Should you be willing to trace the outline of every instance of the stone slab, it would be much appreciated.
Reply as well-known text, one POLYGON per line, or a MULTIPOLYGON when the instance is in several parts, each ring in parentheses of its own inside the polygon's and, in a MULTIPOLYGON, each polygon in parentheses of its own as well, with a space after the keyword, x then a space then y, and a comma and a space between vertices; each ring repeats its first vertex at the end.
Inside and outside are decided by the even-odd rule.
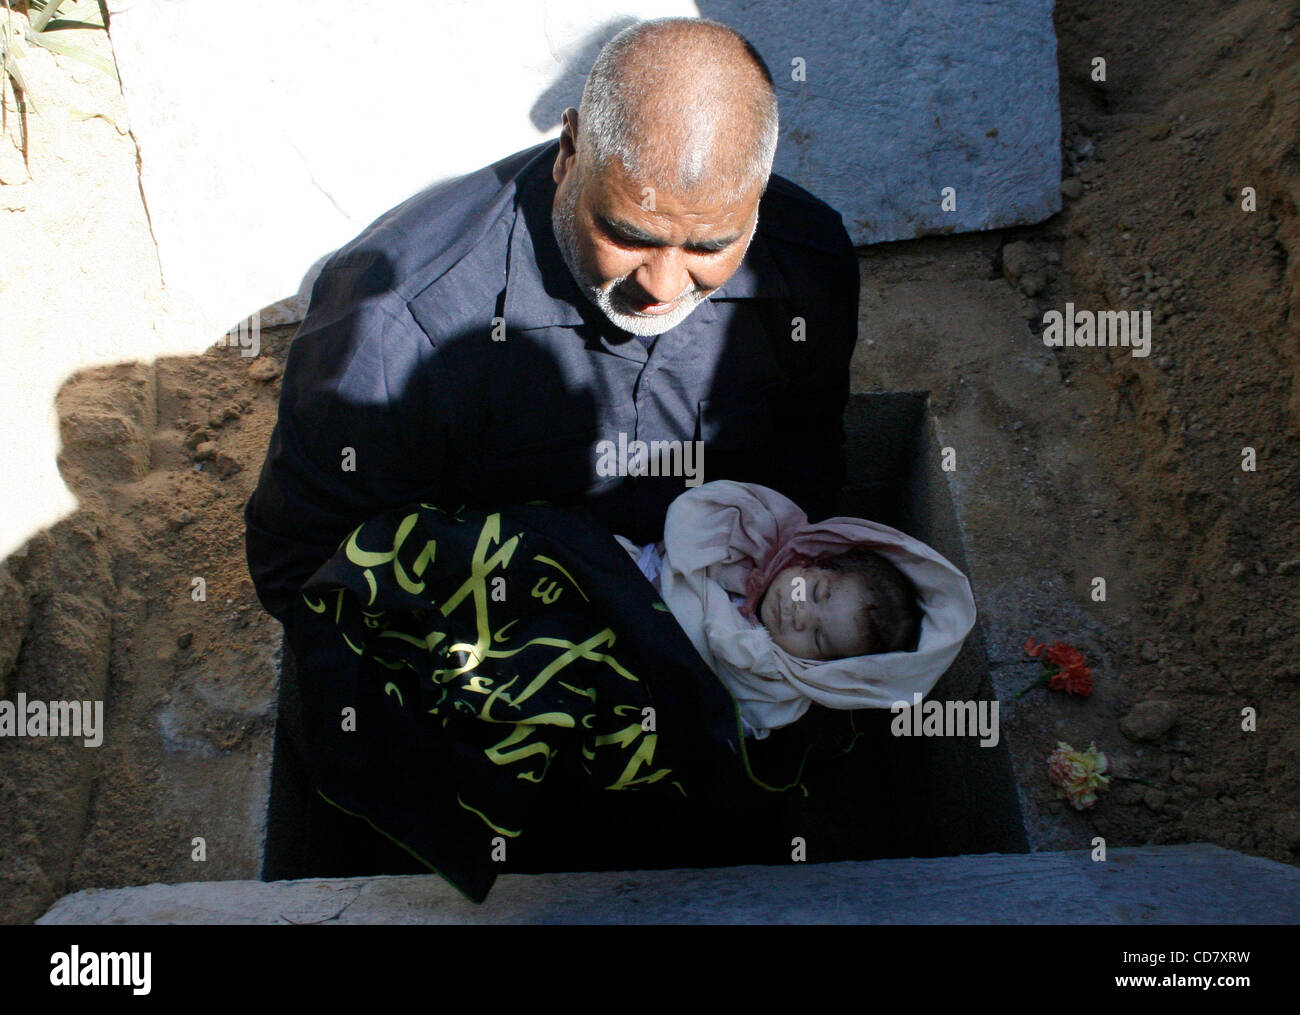
POLYGON ((1110 850, 1107 861, 1096 862, 1084 851, 702 869, 502 876, 485 904, 475 906, 437 876, 259 882, 210 882, 85 891, 63 898, 37 923, 56 925, 113 924, 1113 924, 1292 924, 1300 921, 1300 868, 1203 844, 1110 850))
POLYGON ((257 309, 266 308, 262 325, 297 320, 318 263, 379 214, 430 183, 476 168, 556 134, 563 107, 576 104, 599 45, 638 18, 696 14, 729 23, 752 39, 774 72, 782 106, 782 136, 775 167, 840 209, 855 243, 866 244, 936 232, 979 230, 1040 220, 1060 209, 1060 129, 1053 0, 938 0, 925 4, 823 0, 791 5, 782 0, 566 0, 501 5, 462 0, 397 5, 381 0, 224 0, 221 4, 139 0, 112 14, 113 47, 141 160, 142 185, 168 291, 166 325, 202 347, 257 309), (955 188, 956 210, 942 210, 940 191, 955 188))

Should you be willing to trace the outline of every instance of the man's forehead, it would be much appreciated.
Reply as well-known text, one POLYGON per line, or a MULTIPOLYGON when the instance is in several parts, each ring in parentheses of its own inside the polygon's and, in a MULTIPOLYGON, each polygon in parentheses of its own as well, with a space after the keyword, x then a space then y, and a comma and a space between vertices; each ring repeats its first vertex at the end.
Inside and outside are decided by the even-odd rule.
POLYGON ((694 238, 712 238, 727 234, 735 235, 745 231, 759 203, 760 186, 756 183, 751 193, 738 200, 729 200, 730 184, 705 185, 684 194, 656 181, 632 179, 615 161, 602 172, 588 178, 592 213, 614 224, 633 226, 647 232, 661 232, 670 227, 687 228, 694 238))

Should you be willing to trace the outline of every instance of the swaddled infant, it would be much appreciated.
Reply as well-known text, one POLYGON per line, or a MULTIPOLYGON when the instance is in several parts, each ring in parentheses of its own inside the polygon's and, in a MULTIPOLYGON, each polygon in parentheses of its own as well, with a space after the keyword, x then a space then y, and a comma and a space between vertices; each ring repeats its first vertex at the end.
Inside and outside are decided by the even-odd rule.
POLYGON ((896 567, 880 555, 860 546, 843 553, 786 567, 772 579, 757 606, 756 615, 777 645, 792 655, 805 659, 822 661, 889 652, 910 651, 916 646, 921 620, 915 589, 896 567))
POLYGON ((814 701, 831 709, 885 708, 929 691, 956 656, 975 621, 974 601, 964 575, 932 548, 893 528, 863 519, 838 517, 811 524, 798 506, 778 492, 758 485, 724 480, 706 483, 679 496, 668 510, 663 543, 639 546, 616 536, 657 590, 699 653, 736 699, 747 734, 759 737, 797 720, 814 701))
MULTIPOLYGON (((754 609, 746 606, 743 595, 731 594, 731 600, 741 613, 765 627, 775 644, 793 656, 812 661, 824 661, 889 652, 912 651, 918 639, 921 617, 914 586, 890 561, 865 547, 853 547, 844 552, 813 558, 798 556, 771 579, 754 609)), ((660 591, 663 543, 633 548, 639 567, 660 591)))

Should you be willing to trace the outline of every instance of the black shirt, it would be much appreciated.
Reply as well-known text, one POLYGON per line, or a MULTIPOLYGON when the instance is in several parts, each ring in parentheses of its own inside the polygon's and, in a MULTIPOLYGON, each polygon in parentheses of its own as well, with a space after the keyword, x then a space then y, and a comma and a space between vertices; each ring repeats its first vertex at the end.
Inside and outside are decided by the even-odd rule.
POLYGON ((641 543, 661 538, 666 507, 688 484, 724 478, 763 483, 791 496, 815 520, 828 514, 844 478, 841 417, 849 390, 848 366, 856 340, 859 275, 856 254, 836 211, 775 174, 761 201, 756 233, 737 272, 679 324, 647 345, 613 325, 582 293, 565 265, 552 228, 554 139, 416 195, 379 219, 326 262, 287 358, 276 425, 258 484, 246 508, 248 562, 261 601, 276 616, 352 529, 383 509, 422 499, 448 507, 541 499, 588 505, 612 530, 641 543), (702 477, 599 475, 597 449, 621 442, 637 441, 703 441, 702 477))

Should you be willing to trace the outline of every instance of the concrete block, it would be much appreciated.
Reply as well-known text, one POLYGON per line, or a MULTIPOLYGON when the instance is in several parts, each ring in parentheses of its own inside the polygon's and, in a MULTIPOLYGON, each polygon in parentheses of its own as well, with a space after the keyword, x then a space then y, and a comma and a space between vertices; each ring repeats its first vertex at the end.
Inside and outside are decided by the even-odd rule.
POLYGON ((1111 850, 1105 862, 1094 862, 1087 851, 704 869, 502 876, 486 903, 477 907, 436 876, 269 882, 243 881, 158 885, 78 893, 63 898, 37 922, 46 925, 125 924, 692 924, 1281 924, 1300 922, 1300 869, 1204 844, 1111 850))

